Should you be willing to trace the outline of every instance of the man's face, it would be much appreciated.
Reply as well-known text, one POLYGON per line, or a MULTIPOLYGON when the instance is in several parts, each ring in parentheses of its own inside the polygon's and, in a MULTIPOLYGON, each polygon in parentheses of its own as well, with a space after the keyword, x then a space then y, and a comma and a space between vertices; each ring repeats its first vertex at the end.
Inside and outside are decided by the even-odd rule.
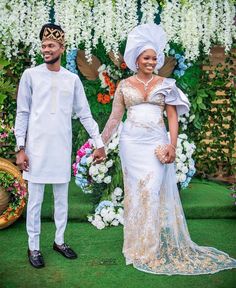
POLYGON ((53 64, 59 60, 61 55, 64 51, 65 50, 64 46, 57 42, 53 40, 44 40, 41 45, 41 52, 43 55, 44 60, 46 64, 53 64))

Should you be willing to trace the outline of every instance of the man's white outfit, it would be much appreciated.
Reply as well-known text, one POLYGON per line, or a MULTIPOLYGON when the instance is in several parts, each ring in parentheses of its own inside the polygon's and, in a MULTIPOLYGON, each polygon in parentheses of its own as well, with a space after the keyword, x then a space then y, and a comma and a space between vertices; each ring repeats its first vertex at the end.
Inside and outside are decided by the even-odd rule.
POLYGON ((29 196, 27 208, 27 230, 29 237, 29 250, 39 250, 40 221, 41 207, 44 191, 44 184, 53 184, 55 219, 56 229, 55 242, 59 245, 64 243, 64 233, 67 221, 68 189, 68 183, 71 177, 72 124, 71 119, 73 113, 77 116, 93 140, 97 148, 103 147, 103 143, 100 136, 98 126, 92 117, 82 84, 78 76, 61 67, 59 72, 49 71, 45 63, 33 68, 26 69, 21 78, 18 94, 17 103, 17 113, 15 127, 15 133, 18 146, 26 146, 26 154, 29 158, 29 172, 23 172, 23 178, 28 180, 28 188, 29 196))

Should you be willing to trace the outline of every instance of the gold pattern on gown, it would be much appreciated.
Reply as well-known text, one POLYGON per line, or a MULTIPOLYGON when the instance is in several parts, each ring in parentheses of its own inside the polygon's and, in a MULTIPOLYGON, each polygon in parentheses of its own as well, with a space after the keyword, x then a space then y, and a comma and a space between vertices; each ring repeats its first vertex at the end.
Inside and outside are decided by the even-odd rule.
POLYGON ((106 144, 117 129, 127 108, 127 118, 121 131, 119 147, 124 179, 124 238, 123 253, 126 259, 126 264, 132 264, 135 268, 148 273, 173 275, 177 274, 188 275, 209 274, 222 270, 236 268, 236 260, 225 253, 212 247, 199 246, 191 240, 188 230, 176 183, 174 164, 162 164, 156 157, 154 153, 155 148, 160 144, 168 143, 167 133, 163 119, 163 112, 166 104, 176 105, 178 111, 186 111, 188 103, 182 92, 175 86, 173 79, 169 79, 153 82, 145 99, 131 77, 120 82, 115 94, 112 112, 102 134, 103 139, 106 144))

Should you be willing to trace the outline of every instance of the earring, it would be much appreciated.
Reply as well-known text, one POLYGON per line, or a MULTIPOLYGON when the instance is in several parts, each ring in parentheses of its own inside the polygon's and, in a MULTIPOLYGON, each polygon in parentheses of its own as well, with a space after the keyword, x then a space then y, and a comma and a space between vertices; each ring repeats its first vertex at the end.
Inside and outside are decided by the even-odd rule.
POLYGON ((138 63, 136 63, 136 64, 136 68, 138 71, 139 67, 138 63))

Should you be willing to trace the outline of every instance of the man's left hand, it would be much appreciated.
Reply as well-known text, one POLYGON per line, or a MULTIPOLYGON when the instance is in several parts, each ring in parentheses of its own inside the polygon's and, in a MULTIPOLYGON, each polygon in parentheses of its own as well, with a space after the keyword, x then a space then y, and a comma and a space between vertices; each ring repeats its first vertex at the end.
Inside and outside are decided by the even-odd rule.
POLYGON ((98 164, 105 160, 106 156, 104 147, 96 149, 93 153, 93 160, 95 164, 98 164))

